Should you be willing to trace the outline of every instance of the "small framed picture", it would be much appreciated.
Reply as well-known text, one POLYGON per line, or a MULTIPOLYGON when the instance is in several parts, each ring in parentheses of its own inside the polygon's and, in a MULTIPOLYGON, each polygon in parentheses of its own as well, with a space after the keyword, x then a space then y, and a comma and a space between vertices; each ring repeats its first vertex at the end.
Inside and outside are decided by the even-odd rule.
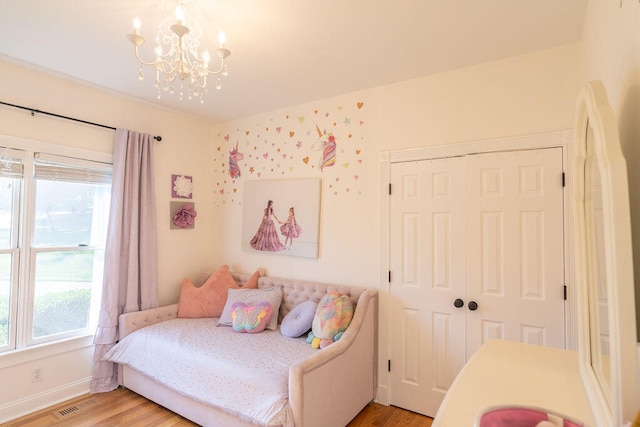
POLYGON ((194 207, 194 203, 188 202, 170 201, 170 229, 193 229, 195 226, 195 218, 197 214, 194 207))
POLYGON ((178 198, 191 199, 193 191, 193 180, 191 176, 172 174, 171 177, 171 198, 178 198))

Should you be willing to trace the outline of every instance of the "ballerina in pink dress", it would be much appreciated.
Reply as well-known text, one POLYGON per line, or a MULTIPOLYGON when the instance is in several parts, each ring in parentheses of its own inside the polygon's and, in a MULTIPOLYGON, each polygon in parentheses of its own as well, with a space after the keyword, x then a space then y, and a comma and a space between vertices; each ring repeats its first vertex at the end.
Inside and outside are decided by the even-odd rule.
POLYGON ((281 225, 282 223, 276 216, 273 211, 273 203, 270 199, 264 211, 264 215, 261 223, 256 233, 250 242, 251 247, 257 250, 264 251, 277 252, 286 249, 279 238, 276 226, 273 219, 274 217, 281 225))
POLYGON ((282 234, 286 237, 284 245, 286 249, 287 243, 289 241, 289 249, 291 249, 292 243, 294 238, 298 238, 302 233, 302 229, 297 222, 295 216, 295 211, 292 206, 289 210, 289 215, 287 221, 281 225, 280 229, 282 234))

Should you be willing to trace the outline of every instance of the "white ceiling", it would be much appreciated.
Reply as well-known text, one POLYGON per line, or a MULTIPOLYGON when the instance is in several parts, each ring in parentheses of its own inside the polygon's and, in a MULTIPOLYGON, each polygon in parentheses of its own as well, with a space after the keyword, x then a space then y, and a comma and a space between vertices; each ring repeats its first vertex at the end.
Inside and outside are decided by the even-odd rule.
POLYGON ((173 11, 175 0, 0 0, 0 58, 30 66, 170 108, 220 121, 247 116, 337 95, 545 49, 580 40, 587 0, 215 0, 190 0, 186 13, 203 27, 206 46, 212 51, 217 47, 217 33, 221 27, 227 35, 226 46, 233 52, 228 61, 229 74, 220 92, 211 86, 204 103, 166 94, 158 101, 152 81, 154 73, 148 68, 144 82, 137 79, 138 65, 126 35, 132 31, 132 19, 137 16, 142 20, 142 34, 148 40, 141 56, 151 59, 156 25, 173 11))

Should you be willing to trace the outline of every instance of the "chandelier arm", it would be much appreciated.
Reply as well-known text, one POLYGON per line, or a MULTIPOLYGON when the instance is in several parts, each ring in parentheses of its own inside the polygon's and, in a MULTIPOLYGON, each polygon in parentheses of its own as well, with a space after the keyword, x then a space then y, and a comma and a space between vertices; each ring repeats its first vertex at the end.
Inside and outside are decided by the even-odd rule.
POLYGON ((222 73, 225 69, 226 62, 226 58, 231 54, 230 50, 223 48, 219 48, 215 50, 217 55, 220 59, 220 65, 216 71, 208 67, 204 67, 200 66, 198 68, 206 71, 207 75, 210 74, 218 75, 222 73))
POLYGON ((138 46, 134 46, 135 55, 137 60, 143 65, 156 67, 161 64, 165 64, 171 68, 171 64, 168 61, 164 60, 157 60, 150 62, 145 61, 140 57, 139 52, 138 46))
POLYGON ((198 66, 197 69, 199 70, 203 70, 206 72, 202 75, 216 74, 214 75, 221 74, 224 69, 225 63, 223 60, 217 70, 213 70, 207 67, 206 68, 204 67, 198 66))

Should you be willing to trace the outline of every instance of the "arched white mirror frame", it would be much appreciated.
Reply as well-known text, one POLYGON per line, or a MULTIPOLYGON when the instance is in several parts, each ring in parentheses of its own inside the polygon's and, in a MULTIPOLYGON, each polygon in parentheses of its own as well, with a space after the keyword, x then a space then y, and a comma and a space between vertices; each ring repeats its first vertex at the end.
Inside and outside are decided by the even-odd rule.
POLYGON ((578 292, 579 349, 581 374, 598 426, 621 426, 625 422, 632 420, 637 410, 636 391, 636 340, 633 266, 629 198, 626 163, 621 150, 615 116, 608 102, 604 85, 597 80, 586 84, 579 94, 576 117, 574 184, 575 220, 575 276, 578 292), (598 325, 598 321, 593 319, 594 310, 590 300, 590 292, 587 285, 597 281, 589 276, 589 265, 590 249, 595 243, 594 233, 587 230, 590 215, 585 208, 585 200, 590 199, 589 178, 585 178, 585 167, 589 151, 595 156, 594 166, 599 169, 602 189, 603 238, 607 288, 610 362, 610 384, 604 384, 597 367, 608 365, 597 359, 600 354, 592 354, 592 339, 600 340, 590 325, 598 325), (587 150, 587 143, 592 144, 592 149, 587 150))

